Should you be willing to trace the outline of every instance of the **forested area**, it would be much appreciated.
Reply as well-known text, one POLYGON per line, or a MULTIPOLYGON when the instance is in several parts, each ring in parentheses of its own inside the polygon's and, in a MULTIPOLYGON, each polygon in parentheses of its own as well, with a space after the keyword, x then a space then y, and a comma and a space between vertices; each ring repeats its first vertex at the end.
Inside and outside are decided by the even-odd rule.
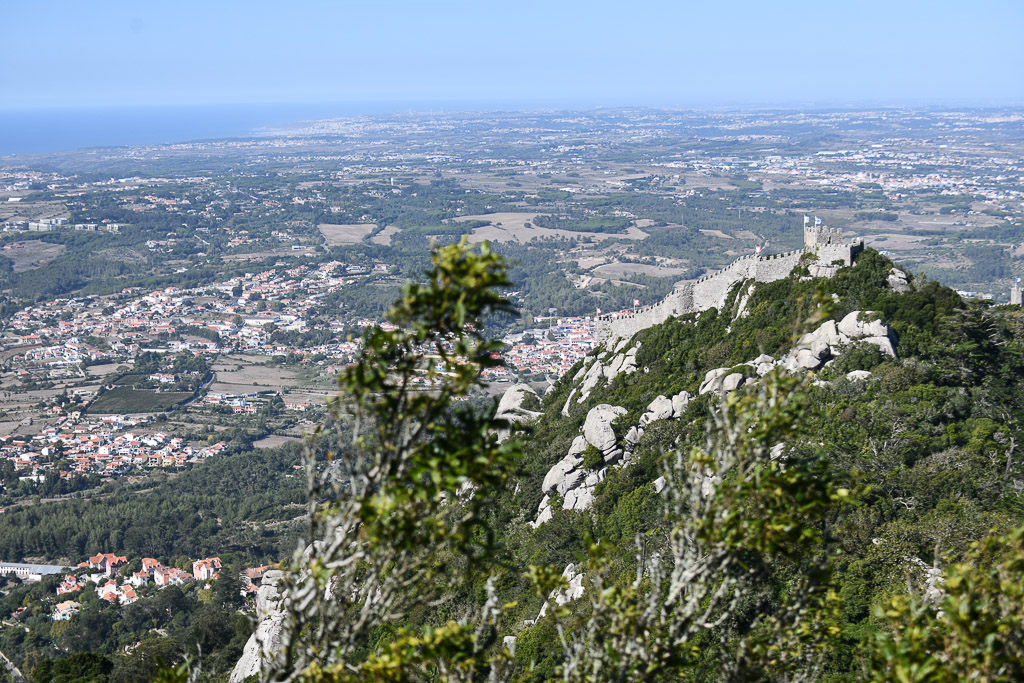
POLYGON ((211 459, 170 479, 144 487, 131 487, 119 482, 108 483, 92 496, 52 503, 26 504, 8 508, 0 518, 0 556, 9 558, 40 557, 76 563, 86 556, 100 552, 114 552, 136 556, 195 556, 234 552, 254 562, 277 558, 293 549, 288 523, 303 514, 304 475, 293 468, 300 462, 299 446, 252 451, 211 459))

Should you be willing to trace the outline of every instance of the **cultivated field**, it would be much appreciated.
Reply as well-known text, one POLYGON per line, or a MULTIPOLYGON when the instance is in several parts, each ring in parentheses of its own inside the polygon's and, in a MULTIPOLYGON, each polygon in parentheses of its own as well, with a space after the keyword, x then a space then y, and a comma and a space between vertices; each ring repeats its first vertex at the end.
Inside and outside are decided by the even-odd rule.
POLYGON ((382 231, 370 238, 370 241, 376 244, 387 246, 391 246, 392 236, 401 230, 396 226, 386 226, 382 231))
POLYGON ((470 239, 473 242, 489 241, 496 242, 516 242, 523 244, 534 239, 550 238, 578 239, 589 238, 598 241, 614 238, 643 240, 649 235, 633 225, 624 233, 617 234, 571 231, 545 228, 532 225, 538 214, 532 213, 514 213, 510 212, 457 217, 454 221, 459 222, 475 220, 490 221, 491 225, 473 229, 470 239), (527 223, 531 224, 528 228, 527 223))
POLYGON ((114 363, 105 363, 107 364, 92 365, 86 368, 86 372, 89 377, 104 377, 115 374, 116 370, 122 364, 114 363))
POLYGON ((253 442, 253 446, 257 448, 268 448, 277 447, 289 443, 296 442, 302 440, 298 437, 272 434, 264 438, 253 442))
POLYGON ((709 229, 699 229, 699 233, 700 232, 705 235, 716 237, 724 239, 733 239, 733 237, 719 230, 709 229))
POLYGON ((300 256, 312 251, 313 247, 309 245, 296 245, 300 249, 283 248, 272 250, 248 253, 230 254, 225 254, 222 258, 226 261, 231 262, 254 261, 260 261, 271 258, 277 258, 287 256, 300 256))
POLYGON ((295 383, 295 373, 287 369, 253 364, 250 359, 238 356, 222 357, 214 366, 215 378, 208 391, 214 393, 250 393, 255 391, 280 390, 295 383))
POLYGON ((186 400, 193 395, 189 392, 162 392, 147 390, 137 390, 124 386, 120 386, 101 395, 89 405, 87 412, 91 414, 122 414, 159 412, 186 400))
POLYGON ((686 272, 686 268, 680 267, 670 267, 641 264, 612 262, 595 267, 591 272, 595 275, 606 278, 619 278, 634 274, 641 274, 656 277, 674 277, 679 276, 686 272))
POLYGON ((318 228, 329 246, 341 246, 355 244, 359 242, 378 227, 374 224, 320 224, 318 228))
POLYGON ((13 261, 13 271, 22 272, 36 268, 49 262, 61 254, 65 249, 64 244, 53 244, 36 240, 29 240, 10 244, 3 247, 2 254, 13 261))

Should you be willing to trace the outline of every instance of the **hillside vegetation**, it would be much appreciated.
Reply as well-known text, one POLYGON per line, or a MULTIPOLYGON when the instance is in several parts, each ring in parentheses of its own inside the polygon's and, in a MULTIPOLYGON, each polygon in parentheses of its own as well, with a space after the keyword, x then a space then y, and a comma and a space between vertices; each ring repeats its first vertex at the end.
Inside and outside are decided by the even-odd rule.
MULTIPOLYGON (((870 248, 830 280, 792 276, 769 284, 739 283, 720 308, 677 318, 595 352, 545 393, 529 426, 502 444, 496 437, 506 420, 467 401, 497 349, 476 321, 509 307, 494 291, 509 284, 500 257, 460 245, 441 247, 425 284, 408 286, 392 314, 397 330, 368 330, 361 362, 342 373, 342 399, 332 404, 340 436, 331 452, 306 456, 308 497, 317 504, 291 574, 279 587, 285 598, 274 624, 285 646, 264 671, 269 678, 304 680, 568 680, 1019 680, 1024 674, 1024 502, 1024 469, 1017 451, 1024 411, 1017 388, 1024 377, 1024 316, 1020 309, 964 301, 953 291, 918 277, 899 293, 890 282, 894 264, 870 248), (749 362, 762 355, 783 358, 807 332, 857 311, 888 326, 897 356, 867 342, 850 343, 816 371, 755 370, 749 362), (552 470, 591 432, 594 410, 610 415, 611 447, 579 446, 579 470, 593 496, 589 505, 564 510, 565 497, 550 487, 552 470), (580 370, 627 347, 635 350, 635 371, 614 373, 579 400, 580 370), (715 368, 743 376, 736 391, 700 391, 715 368), (688 400, 652 419, 657 398, 684 394, 688 400), (430 392, 412 390, 414 376, 434 383, 430 392)), ((199 679, 225 680, 247 629, 230 629, 219 611, 217 637, 203 642, 199 611, 175 633, 193 633, 182 647, 166 649, 170 664, 191 653, 193 661, 163 675, 183 678, 200 663, 199 679)), ((61 639, 62 654, 97 651, 123 681, 129 672, 115 627, 107 641, 61 639)), ((0 535, 13 548, 48 547, 47 536, 20 539, 16 527, 1 524, 0 535)), ((168 483, 162 500, 204 500, 197 469, 194 496, 168 483)), ((265 474, 279 477, 290 461, 282 455, 265 474)), ((275 498, 261 483, 252 493, 268 504, 275 498)), ((69 506, 64 514, 86 518, 90 510, 69 506)), ((25 510, 18 520, 46 529, 25 510)))

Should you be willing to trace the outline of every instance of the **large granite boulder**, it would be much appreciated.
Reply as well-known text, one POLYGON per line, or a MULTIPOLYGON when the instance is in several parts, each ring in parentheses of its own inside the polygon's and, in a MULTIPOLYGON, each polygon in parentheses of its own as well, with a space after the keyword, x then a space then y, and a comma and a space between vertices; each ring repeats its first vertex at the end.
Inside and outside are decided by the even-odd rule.
POLYGON ((886 336, 870 336, 865 338, 861 341, 877 346, 882 353, 894 358, 898 355, 890 337, 886 336))
POLYGON ((673 415, 673 405, 671 399, 663 395, 659 395, 647 406, 647 410, 640 418, 639 423, 641 427, 645 427, 652 422, 666 419, 670 419, 673 415))
POLYGON ((603 367, 600 361, 595 361, 583 376, 579 394, 578 402, 582 403, 590 394, 593 389, 596 388, 603 376, 603 367))
POLYGON ((570 474, 584 461, 581 457, 573 455, 567 455, 549 470, 544 479, 542 485, 542 491, 547 494, 557 489, 560 494, 564 494, 565 482, 570 478, 570 474))
POLYGON ((899 293, 903 293, 909 290, 909 286, 907 274, 893 266, 887 278, 887 283, 894 292, 899 293))
POLYGON ((496 415, 509 416, 523 415, 528 416, 536 416, 541 413, 523 408, 523 403, 531 396, 540 400, 537 393, 530 385, 519 383, 508 388, 503 394, 496 411, 496 415))
POLYGON ((563 509, 570 510, 586 510, 593 504, 594 500, 593 487, 589 486, 582 486, 567 492, 563 501, 563 509))
POLYGON ((616 437, 612 425, 619 417, 627 412, 625 408, 604 404, 600 404, 589 411, 585 420, 583 428, 583 434, 587 441, 601 452, 606 454, 614 450, 616 445, 616 437))
POLYGON ((704 379, 699 388, 698 393, 700 395, 720 389, 721 383, 721 379, 729 373, 730 368, 716 368, 707 372, 704 379))
POLYGON ((550 504, 551 500, 550 495, 545 495, 538 506, 538 516, 534 521, 530 523, 531 527, 535 529, 551 519, 553 515, 553 511, 550 504))
MULTIPOLYGON (((537 392, 527 384, 515 384, 507 389, 502 396, 496 410, 495 417, 503 419, 512 424, 523 424, 533 421, 543 413, 524 408, 523 405, 529 397, 539 400, 537 392)), ((511 436, 511 429, 499 429, 498 434, 498 442, 503 442, 511 436)))
POLYGON ((721 393, 724 394, 734 391, 744 384, 745 378, 742 373, 731 373, 722 378, 721 389, 721 393))
POLYGON ((673 410, 673 418, 680 418, 687 408, 691 397, 687 391, 683 391, 678 394, 674 395, 671 399, 673 410))
POLYGON ((570 478, 570 474, 583 463, 583 459, 580 454, 585 450, 588 444, 586 438, 579 435, 573 442, 568 453, 546 473, 542 486, 542 491, 547 494, 557 489, 560 494, 564 494, 565 484, 570 478))

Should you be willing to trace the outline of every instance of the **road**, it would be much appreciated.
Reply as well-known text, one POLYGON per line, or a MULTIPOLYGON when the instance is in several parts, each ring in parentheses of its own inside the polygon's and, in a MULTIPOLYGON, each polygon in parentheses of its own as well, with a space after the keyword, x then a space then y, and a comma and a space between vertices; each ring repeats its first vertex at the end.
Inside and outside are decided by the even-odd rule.
POLYGON ((4 653, 0 652, 0 657, 3 660, 4 666, 17 683, 25 683, 26 679, 17 667, 8 659, 4 653))

